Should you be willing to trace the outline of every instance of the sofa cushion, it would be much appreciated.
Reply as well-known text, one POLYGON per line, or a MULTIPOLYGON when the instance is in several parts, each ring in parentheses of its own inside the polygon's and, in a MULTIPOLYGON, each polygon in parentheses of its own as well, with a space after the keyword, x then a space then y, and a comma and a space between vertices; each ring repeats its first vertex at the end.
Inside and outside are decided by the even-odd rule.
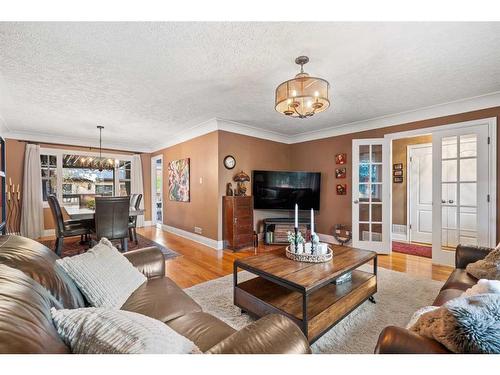
POLYGON ((100 242, 86 253, 57 260, 57 264, 61 266, 76 283, 91 305, 95 307, 106 307, 119 309, 135 290, 147 280, 145 276, 130 263, 106 238, 102 238, 100 242))
POLYGON ((235 332, 236 330, 212 315, 202 312, 194 312, 175 319, 168 322, 168 325, 177 332, 194 342, 203 353, 235 332))
POLYGON ((57 300, 44 288, 24 273, 19 270, 0 264, 0 354, 21 354, 26 353, 35 354, 39 353, 52 354, 69 353, 69 349, 59 337, 50 314, 50 308, 56 306, 61 307, 57 300))
POLYGON ((478 280, 472 276, 467 273, 464 269, 455 269, 451 274, 447 281, 443 286, 441 290, 452 289, 459 289, 463 291, 467 290, 478 282, 478 280))
POLYGON ((79 354, 178 354, 201 353, 195 344, 158 320, 139 314, 127 311, 102 308, 65 309, 59 310, 52 308, 51 313, 58 332, 62 339, 71 347, 72 353, 79 354))
POLYGON ((433 306, 441 306, 452 299, 460 297, 464 292, 463 290, 450 288, 450 289, 441 290, 437 297, 436 298, 433 303, 433 306))
POLYGON ((167 322, 171 320, 190 313, 201 311, 201 307, 183 291, 170 279, 165 277, 160 279, 150 279, 136 290, 132 294, 120 309, 139 313, 157 319, 163 322, 167 322))
POLYGON ((86 304, 83 296, 74 282, 64 271, 61 267, 57 266, 56 262, 59 258, 52 250, 41 244, 31 239, 19 236, 11 235, 0 236, 0 263, 19 270, 23 272, 46 289, 61 303, 64 308, 75 308, 84 307, 86 304))

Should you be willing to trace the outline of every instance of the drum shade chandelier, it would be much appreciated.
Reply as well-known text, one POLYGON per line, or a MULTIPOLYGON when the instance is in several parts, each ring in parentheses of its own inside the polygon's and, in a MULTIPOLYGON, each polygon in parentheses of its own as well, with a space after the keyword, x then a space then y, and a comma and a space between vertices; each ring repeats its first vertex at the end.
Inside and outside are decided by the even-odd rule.
POLYGON ((275 110, 287 116, 297 118, 307 118, 324 111, 330 106, 329 98, 329 82, 323 79, 309 76, 303 69, 303 65, 309 62, 308 56, 300 56, 295 59, 296 64, 300 65, 300 72, 292 79, 284 82, 279 85, 276 90, 275 101, 275 110))

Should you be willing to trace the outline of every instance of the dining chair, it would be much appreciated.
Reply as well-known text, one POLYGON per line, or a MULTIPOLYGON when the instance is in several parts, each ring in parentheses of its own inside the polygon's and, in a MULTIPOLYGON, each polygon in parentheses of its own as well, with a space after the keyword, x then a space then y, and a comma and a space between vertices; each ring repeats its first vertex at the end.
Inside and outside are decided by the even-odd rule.
POLYGON ((57 198, 54 194, 50 194, 47 198, 52 214, 55 223, 56 241, 54 250, 58 256, 61 256, 63 248, 63 242, 65 237, 71 237, 80 236, 81 242, 88 239, 88 235, 90 234, 90 220, 64 220, 64 218, 61 207, 57 198))
MULTIPOLYGON (((137 215, 133 216, 129 216, 129 222, 128 226, 129 230, 129 236, 130 240, 135 242, 136 246, 138 243, 136 230, 137 222, 137 215)), ((130 207, 136 209, 134 210, 138 210, 140 209, 140 205, 143 195, 141 194, 132 194, 131 196, 130 203, 130 207)))
POLYGON ((99 240, 104 237, 110 240, 121 240, 121 250, 125 252, 128 251, 128 229, 130 205, 130 198, 127 196, 119 197, 95 197, 95 223, 94 230, 97 240, 99 240))

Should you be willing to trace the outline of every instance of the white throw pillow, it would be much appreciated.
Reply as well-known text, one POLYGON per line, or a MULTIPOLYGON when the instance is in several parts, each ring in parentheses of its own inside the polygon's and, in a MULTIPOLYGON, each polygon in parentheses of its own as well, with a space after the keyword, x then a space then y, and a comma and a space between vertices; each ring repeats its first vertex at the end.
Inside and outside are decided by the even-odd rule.
POLYGON ((120 308, 137 288, 147 281, 147 278, 138 270, 113 246, 109 240, 104 238, 94 247, 83 254, 71 257, 66 257, 56 261, 74 281, 92 306, 97 307, 120 308))
POLYGON ((500 294, 500 280, 494 280, 480 279, 477 284, 470 288, 465 291, 462 295, 464 297, 472 296, 482 294, 500 294))
POLYGON ((56 310, 52 307, 51 314, 58 333, 61 338, 71 349, 72 353, 79 354, 178 354, 201 353, 195 344, 169 327, 161 321, 133 312, 100 308, 88 308, 56 310))

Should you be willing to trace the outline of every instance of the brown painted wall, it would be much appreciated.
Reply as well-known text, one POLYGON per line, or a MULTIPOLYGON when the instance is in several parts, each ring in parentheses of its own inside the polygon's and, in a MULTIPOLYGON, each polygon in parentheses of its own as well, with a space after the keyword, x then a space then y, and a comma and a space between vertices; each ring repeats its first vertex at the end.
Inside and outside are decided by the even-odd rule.
POLYGON ((216 131, 210 133, 153 153, 152 157, 162 153, 164 166, 163 171, 164 178, 163 189, 163 198, 164 202, 163 219, 164 224, 194 233, 194 226, 202 228, 202 236, 217 240, 218 234, 218 136, 216 131), (170 201, 168 197, 168 165, 171 161, 190 157, 190 202, 180 202, 170 201))
POLYGON ((422 144, 427 143, 432 143, 432 135, 427 135, 423 136, 415 137, 393 140, 392 149, 393 164, 399 163, 403 164, 403 183, 392 183, 392 223, 394 224, 407 225, 407 185, 408 179, 407 156, 407 147, 410 145, 422 144))
MULTIPOLYGON (((14 185, 20 184, 20 190, 22 195, 23 187, 23 175, 25 148, 26 142, 12 139, 6 139, 6 167, 7 183, 9 183, 9 177, 14 185)), ((142 154, 141 157, 143 168, 144 194, 145 206, 145 220, 151 220, 151 206, 150 167, 150 154, 142 154)), ((82 151, 91 151, 96 152, 95 148, 65 145, 57 145, 40 143, 40 147, 47 148, 64 149, 82 151)), ((54 229, 54 224, 51 212, 49 208, 44 208, 44 225, 45 229, 54 229)), ((103 149, 103 152, 131 155, 131 152, 123 151, 119 150, 103 149)), ((19 221, 17 219, 16 228, 19 228, 19 221)))
MULTIPOLYGON (((455 123, 485 118, 496 117, 499 125, 500 121, 500 107, 486 109, 420 121, 372 130, 349 134, 292 145, 291 162, 295 168, 305 170, 322 172, 321 203, 320 212, 317 216, 317 231, 326 234, 332 234, 334 224, 351 224, 352 219, 351 198, 351 183, 352 139, 381 138, 386 134, 455 123), (344 181, 348 184, 347 195, 341 196, 336 195, 335 188, 336 180, 334 175, 335 163, 334 156, 338 153, 347 153, 347 177, 344 181)), ((500 237, 500 205, 497 201, 497 242, 500 237)), ((497 163, 497 196, 500 196, 500 163, 497 163)), ((500 147, 497 147, 497 161, 500 154, 500 147)), ((500 134, 500 126, 496 131, 500 134)))
MULTIPOLYGON (((237 184, 233 180, 233 176, 237 173, 242 170, 251 177, 252 170, 291 170, 290 157, 290 149, 289 145, 277 142, 242 135, 223 131, 219 131, 218 136, 219 148, 218 152, 219 166, 219 194, 218 198, 219 212, 219 239, 222 240, 222 198, 226 193, 226 183, 231 182, 234 190, 237 184), (231 155, 235 157, 236 161, 236 165, 234 169, 230 170, 226 169, 222 163, 226 155, 231 155)), ((280 216, 286 216, 289 214, 278 211, 273 212, 256 210, 254 213, 254 222, 256 230, 264 217, 280 216)), ((247 194, 252 195, 252 182, 247 184, 247 194)))

